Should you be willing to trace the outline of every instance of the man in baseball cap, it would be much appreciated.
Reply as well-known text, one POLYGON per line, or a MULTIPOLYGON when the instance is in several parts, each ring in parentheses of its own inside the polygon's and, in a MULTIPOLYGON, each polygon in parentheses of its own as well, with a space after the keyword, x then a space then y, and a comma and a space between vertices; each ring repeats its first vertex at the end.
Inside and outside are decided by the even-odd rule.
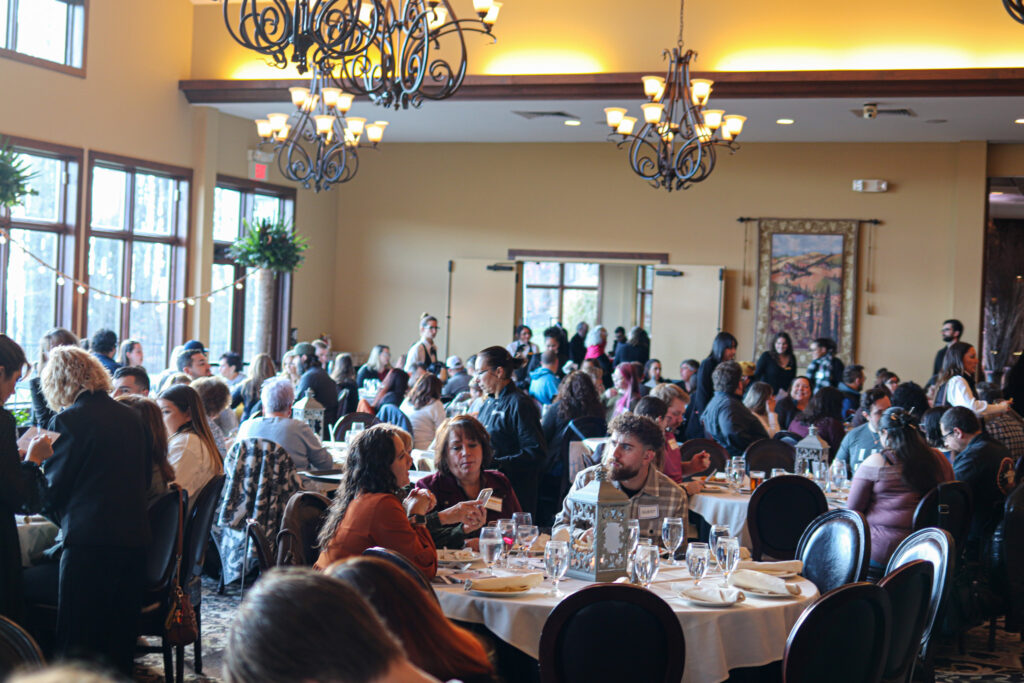
POLYGON ((469 383, 471 378, 465 368, 462 360, 459 356, 454 355, 447 358, 446 365, 449 372, 449 378, 445 384, 442 391, 442 396, 453 398, 462 392, 468 390, 469 383))

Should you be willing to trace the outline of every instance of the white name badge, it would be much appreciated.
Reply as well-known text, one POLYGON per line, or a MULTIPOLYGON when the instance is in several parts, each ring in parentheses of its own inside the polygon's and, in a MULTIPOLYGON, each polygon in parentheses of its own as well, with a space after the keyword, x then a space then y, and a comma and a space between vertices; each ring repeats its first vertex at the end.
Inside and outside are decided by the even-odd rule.
POLYGON ((501 512, 502 508, 502 498, 493 495, 489 497, 488 501, 485 506, 485 509, 497 512, 501 512))
POLYGON ((658 505, 640 505, 638 508, 638 519, 653 519, 658 517, 658 505))
POLYGON ((674 450, 678 449, 678 443, 674 437, 668 437, 667 441, 669 449, 674 450))

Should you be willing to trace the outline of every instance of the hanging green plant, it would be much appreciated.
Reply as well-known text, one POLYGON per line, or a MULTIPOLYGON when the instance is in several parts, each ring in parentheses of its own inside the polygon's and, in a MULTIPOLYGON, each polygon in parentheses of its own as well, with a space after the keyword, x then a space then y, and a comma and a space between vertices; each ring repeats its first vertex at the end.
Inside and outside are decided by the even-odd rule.
POLYGON ((309 248, 305 238, 293 232, 289 222, 263 220, 255 224, 245 221, 245 233, 233 243, 229 251, 230 256, 241 266, 270 270, 278 272, 293 272, 304 260, 303 252, 309 248))
POLYGON ((19 204, 24 197, 39 194, 36 190, 29 188, 28 183, 35 174, 29 173, 27 162, 18 159, 18 154, 9 143, 9 139, 3 138, 0 142, 0 205, 9 209, 19 204))

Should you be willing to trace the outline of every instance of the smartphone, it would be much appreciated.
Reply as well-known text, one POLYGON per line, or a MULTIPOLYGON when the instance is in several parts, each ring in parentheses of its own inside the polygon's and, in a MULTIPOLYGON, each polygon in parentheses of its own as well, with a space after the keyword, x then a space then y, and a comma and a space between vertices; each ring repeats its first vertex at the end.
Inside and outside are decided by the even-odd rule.
POLYGON ((482 507, 486 506, 493 492, 493 488, 485 488, 480 491, 476 500, 480 503, 482 507))

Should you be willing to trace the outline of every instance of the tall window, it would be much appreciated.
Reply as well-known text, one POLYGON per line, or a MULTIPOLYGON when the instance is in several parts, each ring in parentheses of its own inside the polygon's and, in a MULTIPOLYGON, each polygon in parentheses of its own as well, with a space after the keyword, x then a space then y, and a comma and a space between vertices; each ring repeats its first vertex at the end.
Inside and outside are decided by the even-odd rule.
POLYGON ((599 307, 600 264, 591 263, 525 262, 523 274, 524 289, 523 306, 523 322, 530 327, 538 337, 542 330, 561 320, 567 329, 573 329, 578 322, 585 321, 592 325, 596 321, 599 307))
MULTIPOLYGON (((246 222, 253 223, 265 220, 290 222, 294 220, 295 190, 245 180, 219 176, 215 191, 214 210, 214 259, 211 288, 216 289, 246 276, 246 269, 236 265, 228 254, 228 248, 244 231, 246 222)), ((256 303, 256 288, 245 281, 240 288, 233 288, 214 295, 211 306, 210 357, 215 359, 228 350, 241 351, 244 362, 249 362, 255 354, 254 310, 256 303)), ((286 340, 286 328, 290 315, 290 275, 278 275, 275 348, 280 347, 286 340)))
POLYGON ((650 333, 652 315, 654 266, 637 266, 637 283, 636 324, 642 327, 650 333))
POLYGON ((9 226, 0 221, 0 227, 9 228, 10 241, 0 246, 0 325, 3 332, 22 345, 30 361, 38 357, 40 337, 54 326, 71 327, 71 284, 66 281, 59 282, 57 275, 29 255, 33 255, 52 267, 69 274, 73 273, 74 241, 77 219, 77 203, 81 155, 79 151, 48 145, 37 145, 26 141, 19 156, 32 174, 29 185, 36 193, 11 210, 9 226))
POLYGON ((69 71, 83 75, 84 50, 87 0, 0 0, 0 55, 45 66, 64 67, 69 71))
POLYGON ((91 169, 87 269, 90 291, 86 311, 86 322, 89 335, 102 328, 114 329, 120 339, 132 338, 142 342, 145 368, 153 373, 168 367, 170 349, 183 333, 184 309, 163 302, 184 297, 186 289, 186 243, 191 170, 102 155, 90 155, 91 169))

